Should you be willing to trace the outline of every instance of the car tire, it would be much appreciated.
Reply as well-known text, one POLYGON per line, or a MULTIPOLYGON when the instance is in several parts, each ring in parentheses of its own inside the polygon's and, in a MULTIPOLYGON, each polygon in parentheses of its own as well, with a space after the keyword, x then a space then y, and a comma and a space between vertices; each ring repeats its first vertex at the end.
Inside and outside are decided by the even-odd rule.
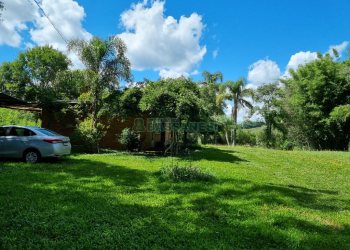
POLYGON ((40 153, 36 150, 30 150, 32 149, 25 151, 24 155, 23 156, 23 160, 27 163, 36 163, 40 161, 41 157, 40 153))

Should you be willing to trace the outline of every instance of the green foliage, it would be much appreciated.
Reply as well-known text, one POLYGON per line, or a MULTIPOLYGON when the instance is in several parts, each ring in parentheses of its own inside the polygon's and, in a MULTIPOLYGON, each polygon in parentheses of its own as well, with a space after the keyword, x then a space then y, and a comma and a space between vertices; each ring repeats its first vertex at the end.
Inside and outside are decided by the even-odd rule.
POLYGON ((242 129, 238 129, 237 132, 237 144, 239 145, 243 145, 256 146, 256 133, 250 132, 252 131, 242 129))
POLYGON ((19 54, 18 58, 14 62, 8 63, 3 63, 0 67, 0 87, 4 92, 4 90, 12 96, 24 99, 28 101, 37 102, 43 105, 48 105, 54 100, 58 98, 59 94, 53 87, 56 76, 60 71, 64 71, 68 69, 69 61, 67 57, 61 52, 49 46, 43 46, 41 47, 35 47, 19 54))
POLYGON ((348 105, 341 105, 334 108, 330 114, 329 118, 327 121, 328 124, 334 132, 333 136, 337 144, 343 145, 345 150, 349 148, 350 147, 349 142, 350 144, 350 104, 346 104, 348 105), (345 144, 348 143, 348 145, 345 144))
POLYGON ((225 107, 225 103, 222 80, 223 82, 223 75, 221 72, 211 73, 207 71, 203 71, 202 75, 204 79, 204 82, 200 83, 200 97, 203 102, 202 106, 205 111, 202 115, 203 119, 207 119, 212 116, 217 115, 223 115, 223 108, 225 107))
POLYGON ((348 131, 341 132, 337 126, 330 126, 330 118, 332 121, 332 111, 339 106, 350 104, 350 81, 347 73, 349 66, 349 61, 341 62, 334 61, 333 58, 328 55, 301 67, 296 71, 291 71, 291 78, 283 80, 286 88, 286 95, 284 107, 288 115, 286 121, 289 132, 289 137, 295 139, 299 144, 316 149, 327 149, 346 150, 349 143, 349 137, 345 135, 348 131))
POLYGON ((118 140, 120 144, 124 145, 127 150, 130 151, 134 151, 139 148, 140 144, 140 135, 131 129, 129 128, 124 128, 121 133, 118 140))
POLYGON ((200 168, 196 167, 188 166, 181 167, 176 165, 174 166, 170 166, 161 168, 160 173, 160 178, 163 180, 170 180, 176 182, 200 181, 204 181, 207 182, 212 181, 215 179, 213 175, 211 173, 205 172, 200 168))
POLYGON ((231 146, 233 134, 233 127, 231 119, 225 115, 216 115, 212 117, 213 121, 215 121, 219 126, 219 134, 223 137, 229 147, 230 144, 231 146))
POLYGON ((74 141, 73 139, 74 144, 76 143, 79 145, 83 146, 83 150, 85 151, 85 150, 89 152, 96 152, 96 147, 105 134, 105 127, 103 124, 99 123, 98 122, 96 126, 93 126, 93 121, 91 117, 88 117, 83 120, 78 122, 78 124, 75 130, 74 141))
POLYGON ((273 130, 275 129, 279 131, 284 134, 288 133, 287 132, 282 120, 286 116, 282 107, 283 99, 283 90, 279 88, 278 84, 276 83, 274 84, 266 84, 259 87, 255 92, 254 97, 255 101, 259 104, 255 109, 258 114, 262 116, 265 122, 264 131, 265 129, 264 143, 266 147, 274 147, 275 141, 273 130))
POLYGON ((124 116, 136 116, 141 114, 141 111, 139 106, 143 93, 142 89, 138 87, 132 87, 134 88, 129 88, 124 91, 120 99, 120 108, 123 115, 124 116))
POLYGON ((166 79, 147 84, 140 102, 140 110, 147 113, 152 117, 165 117, 176 118, 182 121, 198 121, 202 112, 202 101, 199 97, 199 89, 197 84, 190 80, 185 78, 180 78, 176 79, 166 79))
POLYGON ((223 80, 223 76, 222 72, 219 72, 211 73, 207 71, 203 71, 202 75, 204 79, 205 82, 209 84, 222 82, 223 80))
POLYGON ((288 140, 283 140, 282 145, 281 143, 280 149, 285 150, 292 150, 296 147, 295 142, 291 141, 287 139, 288 140))
POLYGON ((258 128, 263 126, 264 124, 265 126, 265 122, 261 121, 256 121, 246 120, 242 122, 239 126, 239 128, 245 129, 258 128))
POLYGON ((40 121, 38 117, 38 114, 29 112, 13 110, 8 109, 0 108, 0 126, 7 125, 12 125, 33 126, 40 126, 40 121))
POLYGON ((52 87, 54 92, 57 93, 56 98, 59 100, 77 100, 80 94, 80 93, 84 92, 86 87, 85 84, 85 72, 82 70, 65 70, 67 71, 62 71, 58 72, 53 83, 52 87))

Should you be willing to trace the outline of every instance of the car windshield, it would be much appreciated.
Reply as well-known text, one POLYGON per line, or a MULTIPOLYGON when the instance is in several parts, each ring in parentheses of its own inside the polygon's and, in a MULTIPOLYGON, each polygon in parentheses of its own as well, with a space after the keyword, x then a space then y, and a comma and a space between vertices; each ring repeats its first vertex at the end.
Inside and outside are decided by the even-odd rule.
POLYGON ((52 131, 45 129, 38 129, 38 131, 48 136, 60 136, 60 135, 52 131))

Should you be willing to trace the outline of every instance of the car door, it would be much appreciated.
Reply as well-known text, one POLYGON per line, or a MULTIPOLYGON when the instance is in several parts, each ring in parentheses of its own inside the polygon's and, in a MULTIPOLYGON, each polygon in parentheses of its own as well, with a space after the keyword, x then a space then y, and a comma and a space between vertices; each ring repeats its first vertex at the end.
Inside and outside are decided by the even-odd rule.
POLYGON ((8 157, 6 156, 7 150, 7 146, 6 139, 6 135, 8 128, 4 127, 0 127, 0 157, 8 157))
POLYGON ((29 139, 33 132, 25 128, 15 127, 11 127, 7 132, 4 140, 6 147, 4 150, 5 157, 13 157, 18 158, 22 157, 22 155, 25 149, 30 146, 29 139))
POLYGON ((23 145, 17 133, 17 129, 19 128, 13 127, 8 127, 6 130, 6 134, 3 140, 4 144, 3 150, 4 154, 4 157, 17 157, 15 158, 21 157, 20 151, 22 150, 23 146, 23 145))

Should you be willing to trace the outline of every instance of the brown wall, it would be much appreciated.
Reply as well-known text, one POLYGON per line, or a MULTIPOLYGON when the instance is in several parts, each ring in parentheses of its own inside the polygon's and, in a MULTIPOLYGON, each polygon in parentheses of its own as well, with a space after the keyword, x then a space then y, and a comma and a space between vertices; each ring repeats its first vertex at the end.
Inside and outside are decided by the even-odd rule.
MULTIPOLYGON (((65 136, 72 137, 76 126, 76 117, 73 112, 62 113, 51 110, 43 109, 42 112, 42 127, 49 129, 65 136)), ((118 141, 118 137, 121 133, 124 128, 133 128, 134 122, 134 117, 125 120, 117 119, 113 119, 107 131, 100 144, 101 148, 114 149, 119 150, 124 148, 118 141)), ((154 134, 147 132, 142 132, 141 135, 141 149, 145 150, 153 147, 156 142, 160 141, 160 134, 154 134)))

